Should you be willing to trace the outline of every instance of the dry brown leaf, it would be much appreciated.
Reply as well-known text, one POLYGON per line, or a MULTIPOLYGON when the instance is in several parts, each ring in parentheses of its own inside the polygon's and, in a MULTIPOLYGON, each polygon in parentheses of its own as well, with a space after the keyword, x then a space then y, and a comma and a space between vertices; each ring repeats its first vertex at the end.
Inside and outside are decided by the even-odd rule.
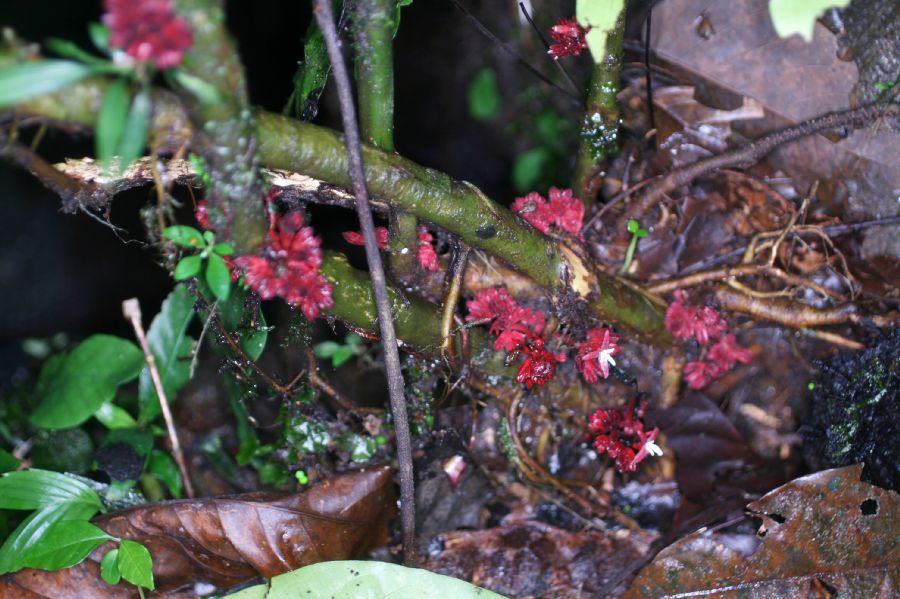
MULTIPOLYGON (((356 558, 386 540, 386 523, 395 510, 390 467, 385 466, 351 473, 318 484, 299 494, 288 495, 258 492, 228 497, 173 501, 141 506, 95 518, 94 523, 113 536, 138 541, 149 549, 153 558, 153 572, 157 590, 163 594, 201 582, 225 589, 261 576, 268 578, 312 563, 356 558)), ((114 546, 110 543, 100 547, 78 566, 54 572, 23 570, 0 579, 0 598, 76 597, 80 599, 138 596, 135 587, 125 584, 109 586, 99 577, 99 563, 104 553, 114 546)))
POLYGON ((737 543, 727 534, 699 531, 664 549, 637 577, 623 599, 681 596, 805 597, 815 590, 825 590, 832 596, 863 597, 896 597, 900 582, 900 495, 860 481, 862 465, 848 467, 823 471, 791 481, 748 505, 748 510, 763 520, 756 544, 737 543))

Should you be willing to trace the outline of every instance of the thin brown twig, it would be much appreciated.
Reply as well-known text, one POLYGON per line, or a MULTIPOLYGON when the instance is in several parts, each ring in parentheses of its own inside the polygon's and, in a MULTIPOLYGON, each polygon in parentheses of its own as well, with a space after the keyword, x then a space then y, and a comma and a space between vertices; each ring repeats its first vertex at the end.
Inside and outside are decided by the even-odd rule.
POLYGON ((401 370, 398 347, 382 261, 377 244, 362 159, 361 143, 349 76, 343 57, 332 11, 331 0, 316 0, 313 12, 323 36, 334 73, 343 123, 349 176, 356 199, 357 216, 361 226, 383 344, 385 368, 396 435, 401 497, 401 522, 403 534, 404 562, 414 567, 418 562, 418 551, 415 529, 415 493, 411 443, 405 395, 405 386, 401 370))
POLYGON ((454 342, 455 336, 452 332, 452 327, 461 290, 463 278, 470 250, 468 246, 462 245, 457 242, 451 262, 446 275, 448 282, 446 291, 443 299, 441 321, 442 352, 452 368, 456 369, 455 351, 454 342))
POLYGON ((652 293, 661 294, 680 289, 696 286, 707 282, 733 278, 738 276, 763 275, 776 277, 791 285, 809 288, 825 296, 840 300, 846 300, 841 294, 800 276, 789 273, 779 268, 767 265, 749 264, 743 264, 738 266, 713 269, 649 284, 646 289, 652 293))
POLYGON ((161 379, 155 362, 155 358, 149 346, 142 324, 141 308, 136 297, 123 301, 122 307, 125 318, 131 322, 140 346, 144 354, 147 365, 158 399, 172 449, 173 456, 183 480, 186 496, 194 499, 194 490, 189 476, 172 415, 161 379))

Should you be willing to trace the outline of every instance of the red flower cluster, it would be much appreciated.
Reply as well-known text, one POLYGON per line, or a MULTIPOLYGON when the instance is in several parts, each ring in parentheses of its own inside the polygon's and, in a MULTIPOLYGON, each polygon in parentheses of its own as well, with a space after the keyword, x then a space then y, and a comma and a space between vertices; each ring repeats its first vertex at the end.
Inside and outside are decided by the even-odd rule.
POLYGON ((719 338, 717 342, 710 347, 706 355, 709 361, 696 361, 686 364, 684 371, 685 379, 691 389, 701 389, 727 372, 737 361, 746 364, 752 360, 752 354, 746 349, 736 344, 736 336, 732 334, 723 335, 727 329, 727 324, 716 309, 708 306, 685 305, 681 291, 676 291, 675 296, 676 300, 669 305, 665 318, 665 326, 675 336, 681 338, 695 337, 701 345, 707 345, 711 338, 719 338))
POLYGON ((575 364, 588 383, 596 383, 601 376, 604 380, 609 377, 609 365, 615 366, 613 356, 619 353, 620 349, 618 345, 618 335, 613 334, 611 330, 604 328, 595 328, 588 331, 586 340, 578 345, 578 353, 575 364))
POLYGON ((654 443, 660 431, 657 426, 650 432, 644 430, 643 416, 647 407, 643 403, 636 407, 633 399, 625 407, 607 409, 600 409, 590 416, 588 422, 590 434, 595 435, 594 446, 597 452, 601 454, 605 453, 616 461, 616 467, 619 472, 635 472, 637 465, 649 455, 662 455, 662 450, 654 443))
POLYGON ((103 22, 110 30, 109 44, 111 48, 123 49, 127 55, 141 62, 150 62, 160 69, 168 69, 181 63, 185 53, 192 46, 193 38, 188 22, 174 14, 170 0, 104 0, 104 9, 103 22))
POLYGON ((545 316, 543 312, 519 306, 515 299, 510 296, 505 288, 490 288, 478 292, 475 297, 467 302, 468 312, 467 321, 485 320, 492 319, 491 334, 497 335, 494 347, 495 351, 502 349, 508 353, 522 349, 525 345, 526 340, 536 337, 545 325, 545 316))
MULTIPOLYGON (((377 246, 379 250, 384 250, 387 246, 389 238, 389 233, 387 228, 383 227, 376 227, 375 229, 377 246)), ((364 246, 364 238, 361 232, 346 231, 342 235, 346 242, 352 245, 360 246, 364 246)))
POLYGON ((549 191, 549 202, 536 192, 532 192, 524 197, 516 198, 512 206, 512 210, 534 227, 545 234, 549 234, 550 227, 554 226, 576 236, 580 236, 584 212, 584 206, 578 198, 573 197, 571 189, 559 189, 552 186, 549 191))
POLYGON ((209 214, 208 202, 206 200, 202 200, 197 203, 197 206, 195 212, 195 218, 199 225, 205 230, 213 230, 209 214))
POLYGON ((428 271, 435 272, 439 270, 440 266, 433 243, 433 236, 423 228, 418 233, 417 259, 420 266, 428 271))
POLYGON ((526 384, 529 389, 535 385, 541 386, 555 376, 556 363, 565 361, 566 357, 564 353, 552 353, 544 349, 545 342, 544 337, 530 336, 525 338, 520 350, 526 356, 517 373, 517 382, 526 384))
POLYGON ((279 295, 289 304, 299 306, 306 318, 311 320, 317 317, 320 309, 333 306, 332 287, 319 272, 322 262, 321 240, 316 237, 312 228, 304 225, 303 214, 295 210, 281 217, 273 213, 272 222, 262 256, 240 256, 233 262, 244 271, 245 281, 262 299, 270 299, 279 295))
POLYGON ((585 38, 587 30, 579 25, 575 19, 569 19, 561 18, 549 31, 551 38, 556 42, 549 47, 548 53, 555 59, 562 57, 580 55, 581 51, 588 47, 585 38))

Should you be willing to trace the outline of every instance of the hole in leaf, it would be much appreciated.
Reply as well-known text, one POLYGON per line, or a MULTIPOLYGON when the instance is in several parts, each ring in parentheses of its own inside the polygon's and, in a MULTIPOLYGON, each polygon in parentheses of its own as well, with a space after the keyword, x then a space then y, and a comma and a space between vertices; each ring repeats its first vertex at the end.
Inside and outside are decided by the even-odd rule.
POLYGON ((772 514, 768 514, 768 517, 772 519, 774 521, 780 524, 783 524, 786 520, 786 518, 780 514, 774 513, 772 514))
POLYGON ((877 514, 878 510, 878 504, 877 500, 873 499, 865 499, 860 505, 860 510, 863 515, 873 515, 877 514))

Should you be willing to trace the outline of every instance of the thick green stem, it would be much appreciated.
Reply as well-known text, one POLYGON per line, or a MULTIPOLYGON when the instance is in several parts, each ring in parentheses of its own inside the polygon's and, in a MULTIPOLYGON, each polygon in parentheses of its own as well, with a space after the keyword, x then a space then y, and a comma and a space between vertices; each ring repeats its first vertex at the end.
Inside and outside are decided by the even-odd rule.
POLYGON ((242 253, 253 253, 261 246, 267 227, 266 217, 261 199, 265 193, 256 156, 255 125, 246 90, 243 68, 235 47, 225 28, 223 0, 175 0, 176 11, 190 23, 194 38, 194 43, 181 68, 185 74, 201 79, 216 89, 215 98, 201 98, 185 93, 191 119, 196 124, 193 148, 205 159, 205 168, 212 183, 207 191, 210 204, 210 217, 217 230, 242 253))
MULTIPOLYGON (((361 135, 365 143, 389 152, 393 151, 394 84, 392 47, 394 28, 395 0, 356 0, 351 3, 354 45, 354 63, 361 135)), ((389 220, 389 267, 394 278, 400 281, 410 281, 416 271, 417 220, 415 216, 392 208, 389 220)))
POLYGON ((605 59, 595 65, 591 78, 587 102, 580 134, 581 139, 576 164, 573 186, 576 195, 589 207, 593 204, 598 192, 602 177, 600 171, 604 160, 618 151, 618 130, 621 123, 616 98, 619 87, 619 78, 623 53, 622 46, 624 27, 624 10, 619 17, 614 28, 608 32, 605 59))

